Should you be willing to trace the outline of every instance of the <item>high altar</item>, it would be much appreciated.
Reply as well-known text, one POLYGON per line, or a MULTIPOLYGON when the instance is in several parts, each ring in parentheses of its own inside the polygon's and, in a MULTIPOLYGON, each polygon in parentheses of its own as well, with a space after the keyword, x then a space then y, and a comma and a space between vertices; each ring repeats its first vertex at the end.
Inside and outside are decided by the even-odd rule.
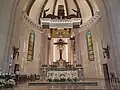
POLYGON ((58 49, 60 58, 59 59, 54 61, 55 62, 51 62, 51 65, 43 65, 43 67, 42 67, 44 74, 48 77, 46 78, 51 78, 53 79, 61 77, 61 76, 65 78, 70 78, 72 79, 76 77, 77 78, 78 78, 80 74, 79 73, 79 69, 80 71, 81 67, 72 66, 74 65, 70 63, 72 62, 67 62, 67 61, 63 59, 62 55, 64 50, 65 45, 69 44, 63 40, 65 39, 62 38, 69 38, 70 40, 71 36, 71 29, 76 28, 78 28, 80 24, 81 20, 80 18, 76 18, 77 16, 72 18, 72 16, 65 16, 64 10, 64 6, 63 5, 59 5, 58 8, 58 14, 57 16, 53 15, 50 15, 52 16, 48 18, 46 15, 46 13, 44 13, 47 18, 44 18, 46 17, 40 19, 41 21, 41 26, 44 30, 45 27, 45 29, 49 28, 51 29, 50 34, 50 38, 58 38, 58 41, 52 44, 55 45, 56 45, 57 49, 58 49), (55 29, 58 28, 60 29, 55 29))
POLYGON ((79 77, 78 79, 79 75, 77 70, 73 70, 70 68, 68 68, 72 66, 70 64, 68 61, 67 63, 65 59, 64 61, 62 57, 64 46, 64 45, 68 44, 66 42, 65 43, 63 39, 59 39, 56 43, 53 44, 57 45, 59 52, 60 57, 58 61, 57 59, 57 61, 52 63, 52 66, 56 66, 56 68, 52 70, 52 69, 47 72, 47 79, 52 79, 52 81, 57 80, 55 79, 59 80, 64 78, 66 80, 71 79, 69 80, 79 79, 79 77))

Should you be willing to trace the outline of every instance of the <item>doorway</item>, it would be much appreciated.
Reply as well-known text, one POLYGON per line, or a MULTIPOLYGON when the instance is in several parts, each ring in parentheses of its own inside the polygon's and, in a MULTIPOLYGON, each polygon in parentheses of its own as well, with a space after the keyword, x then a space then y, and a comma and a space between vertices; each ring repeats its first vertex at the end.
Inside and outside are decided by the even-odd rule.
POLYGON ((104 76, 105 80, 109 80, 109 74, 108 65, 107 64, 103 64, 103 68, 104 76))

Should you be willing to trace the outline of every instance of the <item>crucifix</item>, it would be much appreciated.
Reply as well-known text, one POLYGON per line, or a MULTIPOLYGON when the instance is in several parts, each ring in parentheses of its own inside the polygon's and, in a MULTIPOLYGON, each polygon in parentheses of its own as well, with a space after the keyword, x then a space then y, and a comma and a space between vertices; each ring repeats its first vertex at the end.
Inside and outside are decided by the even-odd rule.
POLYGON ((59 49, 60 59, 58 60, 64 60, 62 58, 63 48, 64 50, 64 45, 68 44, 66 42, 65 43, 63 39, 59 39, 56 43, 53 44, 57 45, 58 49, 59 49))

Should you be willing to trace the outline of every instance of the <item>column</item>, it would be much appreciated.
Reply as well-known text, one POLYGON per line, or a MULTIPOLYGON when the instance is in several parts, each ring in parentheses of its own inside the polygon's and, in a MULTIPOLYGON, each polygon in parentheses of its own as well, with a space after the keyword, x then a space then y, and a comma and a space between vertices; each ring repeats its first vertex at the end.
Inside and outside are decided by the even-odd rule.
POLYGON ((51 39, 50 42, 50 46, 49 51, 50 49, 49 54, 49 58, 50 56, 49 61, 50 59, 49 63, 50 64, 52 64, 53 60, 53 39, 51 39))
POLYGON ((43 52, 44 48, 43 50, 44 42, 44 38, 42 34, 41 33, 41 38, 40 51, 40 67, 43 63, 43 52))
POLYGON ((50 64, 50 53, 51 49, 50 51, 51 45, 51 40, 52 39, 48 38, 48 64, 50 64))
POLYGON ((70 45, 71 44, 70 48, 71 48, 70 54, 71 56, 70 55, 71 59, 71 64, 74 65, 74 47, 73 43, 74 45, 74 40, 71 40, 71 41, 70 45))
POLYGON ((49 61, 48 63, 48 36, 46 32, 44 35, 44 65, 48 65, 49 61))
POLYGON ((81 60, 82 62, 81 58, 80 47, 80 42, 79 35, 81 34, 76 34, 75 37, 75 45, 76 57, 76 65, 82 65, 82 64, 81 60))
POLYGON ((71 41, 72 40, 68 39, 68 62, 72 63, 71 62, 71 54, 72 50, 71 45, 71 41))

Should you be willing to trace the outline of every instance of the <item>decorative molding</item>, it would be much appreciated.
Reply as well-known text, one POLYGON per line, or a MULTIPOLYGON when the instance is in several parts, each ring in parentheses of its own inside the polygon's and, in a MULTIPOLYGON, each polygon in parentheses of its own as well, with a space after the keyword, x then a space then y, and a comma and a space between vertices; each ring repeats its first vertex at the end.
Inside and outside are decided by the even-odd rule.
POLYGON ((55 14, 55 10, 56 6, 58 0, 55 0, 54 2, 53 9, 52 15, 53 14, 54 15, 55 14))
POLYGON ((80 16, 78 17, 82 18, 82 17, 81 13, 80 8, 76 0, 73 0, 75 4, 80 16))
POLYGON ((94 11, 90 1, 88 0, 86 0, 86 1, 90 8, 92 16, 94 16, 94 11))
MULTIPOLYGON (((88 21, 83 24, 81 24, 77 34, 83 31, 88 29, 90 27, 99 22, 101 18, 100 13, 101 12, 96 12, 94 16, 89 19, 88 21)), ((23 19, 26 24, 31 27, 35 29, 36 30, 38 30, 42 32, 40 33, 44 33, 43 30, 42 30, 40 25, 36 23, 34 23, 26 13, 26 12, 23 11, 22 15, 23 13, 23 19)))
POLYGON ((79 16, 81 19, 81 25, 83 23, 82 18, 82 16, 79 5, 76 0, 73 0, 73 1, 75 4, 79 14, 79 16))
POLYGON ((33 5, 36 0, 30 0, 30 2, 28 6, 27 5, 27 10, 26 11, 28 16, 33 5))
POLYGON ((94 16, 89 19, 88 21, 81 25, 80 24, 79 33, 83 31, 88 29, 90 27, 98 23, 101 19, 100 12, 97 11, 94 16))
POLYGON ((67 0, 64 0, 66 9, 67 17, 69 14, 68 5, 67 0))
POLYGON ((81 22, 81 18, 77 18, 67 19, 54 19, 46 18, 42 18, 40 19, 41 23, 41 28, 46 29, 46 27, 47 27, 49 28, 47 29, 52 28, 74 28, 75 27, 76 28, 75 26, 79 26, 77 28, 80 28, 79 27, 81 22), (45 27, 43 26, 47 26, 45 27))
POLYGON ((22 15, 24 21, 27 25, 28 26, 32 27, 33 28, 42 32, 44 31, 41 30, 41 26, 38 24, 33 22, 29 16, 28 16, 26 12, 23 11, 22 13, 23 17, 22 15))
MULTIPOLYGON (((45 1, 41 9, 40 15, 39 18, 43 17, 42 16, 42 13, 48 1, 49 0, 45 0, 45 1)), ((40 20, 39 23, 40 25, 40 20)))

